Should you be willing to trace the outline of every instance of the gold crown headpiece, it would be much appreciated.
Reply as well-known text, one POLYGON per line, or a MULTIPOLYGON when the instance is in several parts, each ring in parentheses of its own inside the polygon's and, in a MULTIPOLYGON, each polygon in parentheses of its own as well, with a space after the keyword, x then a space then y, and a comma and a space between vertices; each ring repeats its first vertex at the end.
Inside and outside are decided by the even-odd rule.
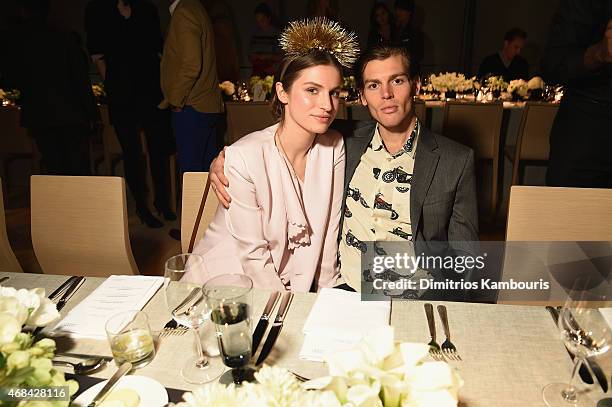
POLYGON ((323 17, 315 17, 317 18, 297 21, 292 21, 286 29, 282 32, 280 39, 280 46, 288 57, 299 57, 305 55, 313 50, 319 50, 328 52, 334 56, 342 66, 350 68, 357 59, 359 52, 359 46, 355 33, 347 31, 336 22, 323 17))

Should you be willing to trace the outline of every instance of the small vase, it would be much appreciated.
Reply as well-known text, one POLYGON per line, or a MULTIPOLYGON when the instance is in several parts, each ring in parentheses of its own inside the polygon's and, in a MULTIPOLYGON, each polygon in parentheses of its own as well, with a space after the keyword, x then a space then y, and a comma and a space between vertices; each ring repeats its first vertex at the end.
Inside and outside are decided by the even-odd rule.
POLYGON ((445 99, 456 99, 456 91, 446 91, 445 94, 445 99))
POLYGON ((493 98, 498 99, 500 98, 501 94, 501 90, 497 89, 492 91, 493 98))

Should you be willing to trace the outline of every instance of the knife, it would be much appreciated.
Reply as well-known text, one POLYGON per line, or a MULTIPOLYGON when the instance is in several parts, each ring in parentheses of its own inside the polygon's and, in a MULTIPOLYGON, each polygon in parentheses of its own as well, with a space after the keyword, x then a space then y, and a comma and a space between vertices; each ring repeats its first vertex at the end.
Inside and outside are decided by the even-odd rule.
MULTIPOLYGON (((589 384, 593 384, 594 382, 592 377, 588 370, 588 369, 584 363, 582 363, 579 369, 579 374, 583 382, 589 384)), ((547 309, 551 315, 556 326, 558 326, 558 322, 559 314, 555 308, 550 306, 546 306, 546 310, 547 309)), ((566 350, 569 355, 571 360, 574 361, 574 356, 566 347, 566 350)))
POLYGON ((47 297, 51 300, 53 300, 64 292, 71 283, 79 277, 77 277, 73 276, 69 278, 63 283, 55 290, 47 297))
POLYGON ((8 280, 10 278, 6 276, 1 278, 0 279, 0 283, 2 283, 8 280))
MULTIPOLYGON (((599 364, 593 359, 589 357, 585 358, 585 363, 590 372, 592 372, 599 383, 604 393, 606 393, 608 389, 608 384, 606 375, 603 372, 599 364)), ((573 317, 571 313, 569 315, 568 321, 573 329, 577 331, 584 331, 573 317)), ((559 315, 559 311, 561 307, 556 308, 557 315, 559 315)))
POLYGON ((252 347, 252 354, 254 355, 257 350, 263 336, 268 326, 269 322, 270 315, 275 307, 279 297, 280 297, 280 293, 277 291, 270 294, 268 301, 261 316, 259 321, 253 334, 252 347))
POLYGON ((108 394, 115 386, 121 377, 128 373, 132 368, 132 364, 129 362, 124 362, 115 373, 108 381, 104 386, 100 392, 98 393, 87 407, 96 407, 108 394))
POLYGON ((284 319, 288 310, 290 303, 293 297, 293 293, 287 291, 284 295, 281 303, 276 317, 264 344, 261 352, 256 362, 256 366, 257 365, 261 364, 269 354, 273 347, 275 342, 279 335, 282 328, 284 319))
POLYGON ((61 311, 66 304, 67 302, 76 291, 83 283, 85 279, 85 277, 80 276, 82 277, 78 277, 74 280, 60 299, 57 304, 57 311, 61 311))

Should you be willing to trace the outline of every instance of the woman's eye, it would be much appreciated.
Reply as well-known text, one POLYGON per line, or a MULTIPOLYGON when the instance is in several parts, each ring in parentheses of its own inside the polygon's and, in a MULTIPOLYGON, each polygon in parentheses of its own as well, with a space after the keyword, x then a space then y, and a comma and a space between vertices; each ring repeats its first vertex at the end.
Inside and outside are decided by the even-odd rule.
POLYGON ((316 94, 318 90, 315 88, 308 88, 307 91, 308 92, 312 94, 316 94))

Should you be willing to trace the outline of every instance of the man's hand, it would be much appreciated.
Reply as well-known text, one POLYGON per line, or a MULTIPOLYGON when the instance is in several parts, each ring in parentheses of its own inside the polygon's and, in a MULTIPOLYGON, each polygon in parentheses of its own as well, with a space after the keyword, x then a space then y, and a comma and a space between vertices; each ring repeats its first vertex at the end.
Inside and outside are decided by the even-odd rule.
POLYGON ((177 112, 177 113, 182 111, 182 108, 180 107, 175 106, 170 104, 169 107, 169 109, 173 112, 177 112))
POLYGON ((225 149, 212 161, 210 167, 209 175, 213 189, 220 202, 226 209, 230 206, 231 198, 226 189, 229 185, 229 182, 224 173, 225 149))

